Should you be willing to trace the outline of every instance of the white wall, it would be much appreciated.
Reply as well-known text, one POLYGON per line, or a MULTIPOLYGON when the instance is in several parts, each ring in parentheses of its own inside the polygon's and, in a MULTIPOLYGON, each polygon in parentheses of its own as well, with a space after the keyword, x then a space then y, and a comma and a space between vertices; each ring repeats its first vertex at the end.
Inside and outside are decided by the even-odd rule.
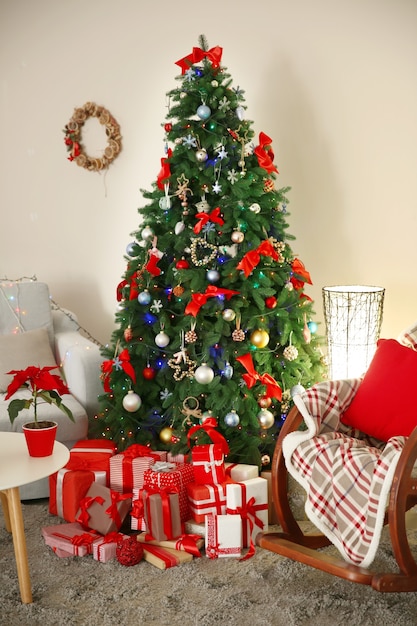
POLYGON ((125 268, 124 251, 139 223, 140 188, 151 188, 163 155, 163 128, 167 91, 175 85, 176 60, 190 53, 203 32, 211 45, 223 46, 223 61, 237 85, 245 90, 248 118, 254 121, 255 132, 264 131, 272 137, 281 186, 290 185, 290 232, 296 236, 294 248, 312 275, 314 286, 307 291, 316 301, 317 317, 322 318, 321 288, 325 285, 363 283, 386 287, 383 336, 393 336, 417 318, 416 253, 415 237, 417 213, 417 2, 413 0, 273 0, 195 3, 184 0, 152 2, 141 0, 0 0, 1 149, 0 154, 0 277, 36 276, 50 285, 53 299, 77 312, 81 323, 97 338, 106 343, 114 326, 115 291, 125 268), (124 149, 105 174, 88 172, 67 161, 62 130, 76 108, 90 100, 107 107, 121 125, 124 149))

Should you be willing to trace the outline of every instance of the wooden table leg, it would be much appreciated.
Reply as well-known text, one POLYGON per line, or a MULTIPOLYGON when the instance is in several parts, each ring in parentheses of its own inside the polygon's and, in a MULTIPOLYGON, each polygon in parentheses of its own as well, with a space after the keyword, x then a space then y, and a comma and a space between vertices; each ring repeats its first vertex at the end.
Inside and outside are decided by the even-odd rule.
POLYGON ((11 533, 11 528, 9 512, 8 501, 6 493, 0 491, 0 498, 3 510, 4 519, 5 523, 5 527, 7 532, 11 533))
POLYGON ((17 486, 3 491, 7 498, 11 529, 13 540, 15 555, 21 598, 23 603, 32 603, 32 594, 25 535, 19 489, 17 486))

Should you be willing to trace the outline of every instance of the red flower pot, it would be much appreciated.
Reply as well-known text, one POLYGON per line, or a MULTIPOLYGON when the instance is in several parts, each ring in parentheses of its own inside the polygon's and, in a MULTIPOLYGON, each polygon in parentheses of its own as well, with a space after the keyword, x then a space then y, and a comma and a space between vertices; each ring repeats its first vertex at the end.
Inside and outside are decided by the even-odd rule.
POLYGON ((29 455, 33 457, 42 457, 49 456, 52 454, 56 437, 57 427, 57 423, 52 421, 42 421, 38 423, 39 427, 34 427, 35 423, 33 422, 25 424, 22 428, 26 439, 29 455))

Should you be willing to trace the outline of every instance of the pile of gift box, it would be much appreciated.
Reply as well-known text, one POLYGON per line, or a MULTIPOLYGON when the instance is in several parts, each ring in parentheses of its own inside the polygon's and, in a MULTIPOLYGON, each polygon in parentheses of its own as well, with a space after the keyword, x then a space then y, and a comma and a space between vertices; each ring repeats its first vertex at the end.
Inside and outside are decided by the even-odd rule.
POLYGON ((142 544, 144 560, 162 569, 190 561, 204 552, 208 558, 228 557, 249 558, 255 553, 255 541, 257 533, 267 530, 268 523, 275 522, 270 504, 270 472, 263 472, 260 477, 258 467, 253 465, 224 463, 228 445, 221 435, 206 427, 215 443, 192 446, 191 455, 176 455, 163 451, 154 451, 145 445, 133 444, 124 451, 117 454, 114 444, 107 440, 81 440, 70 450, 70 459, 66 466, 50 477, 49 512, 61 519, 59 523, 41 529, 46 543, 59 557, 92 555, 97 561, 106 562, 116 557, 117 547, 133 536, 142 544))

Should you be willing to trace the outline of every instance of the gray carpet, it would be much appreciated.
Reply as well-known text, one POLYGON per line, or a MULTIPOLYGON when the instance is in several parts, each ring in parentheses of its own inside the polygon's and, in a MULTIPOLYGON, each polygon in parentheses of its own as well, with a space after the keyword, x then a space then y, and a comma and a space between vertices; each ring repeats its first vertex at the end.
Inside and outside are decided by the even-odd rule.
MULTIPOLYGON (((46 501, 24 504, 23 509, 28 547, 34 602, 29 605, 22 605, 20 598, 11 537, 5 530, 0 515, 0 624, 10 626, 40 625, 45 626, 146 625, 211 626, 224 623, 228 626, 391 626, 417 626, 417 593, 397 594, 380 594, 367 587, 338 579, 258 548, 255 557, 245 562, 229 559, 210 560, 205 557, 162 572, 144 561, 134 567, 124 567, 115 560, 105 564, 95 562, 91 556, 60 559, 45 544, 40 531, 42 526, 58 523, 58 518, 49 515, 46 501)), ((395 566, 386 537, 384 537, 376 561, 378 567, 395 566)))

